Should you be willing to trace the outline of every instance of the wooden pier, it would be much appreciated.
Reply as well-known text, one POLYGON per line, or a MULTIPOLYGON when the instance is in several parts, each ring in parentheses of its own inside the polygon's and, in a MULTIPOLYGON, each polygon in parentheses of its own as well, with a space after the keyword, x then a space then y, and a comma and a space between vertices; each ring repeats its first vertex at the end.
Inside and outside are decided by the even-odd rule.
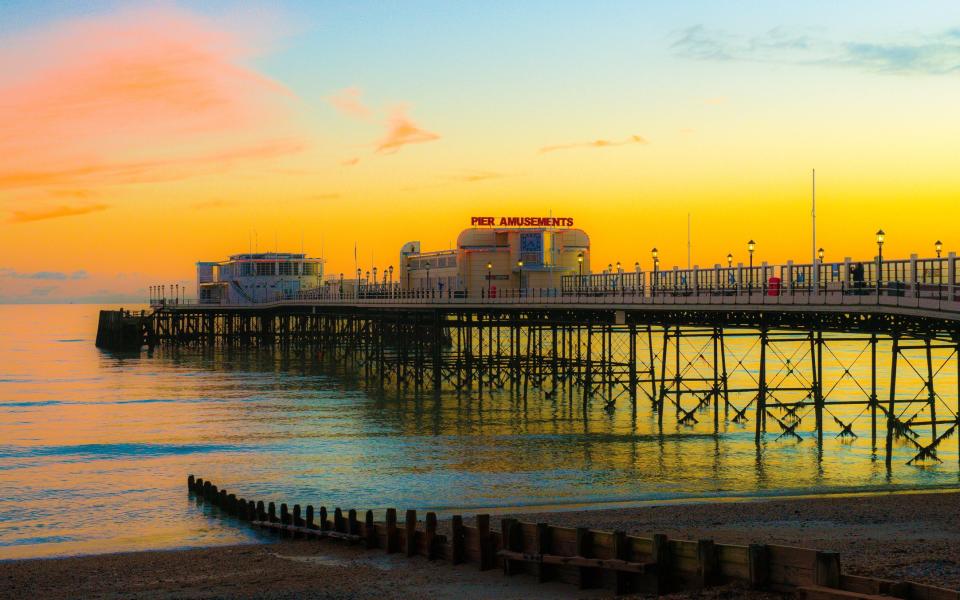
MULTIPOLYGON (((718 433, 722 423, 751 424, 758 447, 767 437, 798 439, 811 428, 819 446, 825 436, 869 438, 874 449, 882 449, 889 469, 895 443, 911 449, 909 463, 937 462, 945 441, 955 437, 960 453, 960 343, 960 303, 922 297, 832 295, 773 297, 755 292, 744 297, 720 295, 663 297, 612 295, 597 297, 528 297, 475 300, 428 297, 288 301, 249 306, 165 305, 139 320, 141 344, 193 348, 298 348, 363 377, 383 392, 440 392, 448 389, 475 399, 504 388, 524 400, 531 391, 585 406, 598 402, 611 411, 649 402, 660 427, 709 424, 718 433), (860 349, 853 359, 836 351, 839 343, 860 349), (746 350, 734 348, 736 340, 747 341, 746 350), (856 416, 840 409, 858 407, 856 416), (869 365, 856 372, 853 363, 869 365)), ((101 325, 117 319, 101 315, 101 325)))

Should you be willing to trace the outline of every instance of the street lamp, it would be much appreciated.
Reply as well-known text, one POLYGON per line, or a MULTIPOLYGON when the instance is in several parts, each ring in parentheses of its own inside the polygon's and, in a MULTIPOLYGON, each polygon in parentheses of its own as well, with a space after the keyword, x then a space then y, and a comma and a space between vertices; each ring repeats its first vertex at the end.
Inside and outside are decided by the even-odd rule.
POLYGON ((390 265, 388 269, 389 277, 389 288, 388 288, 391 292, 392 295, 392 277, 394 269, 393 265, 390 265))
POLYGON ((655 246, 651 251, 653 262, 653 278, 651 282, 651 292, 655 293, 656 289, 659 259, 658 258, 659 254, 657 249, 655 246))
POLYGON ((343 289, 344 275, 342 271, 339 275, 340 275, 339 280, 340 278, 339 285, 339 293, 341 300, 343 297, 343 289))
POLYGON ((822 265, 824 258, 824 248, 820 247, 817 252, 817 255, 820 262, 822 265))
POLYGON ((753 270, 753 254, 755 249, 756 243, 752 239, 748 241, 749 263, 750 271, 749 269, 749 274, 748 293, 752 294, 752 285, 754 277, 753 270))
POLYGON ((885 238, 885 232, 881 229, 876 232, 876 238, 878 249, 877 283, 877 301, 879 304, 879 297, 881 288, 882 270, 882 249, 885 238))
POLYGON ((377 271, 378 271, 377 267, 374 266, 372 269, 373 275, 373 282, 375 286, 377 282, 377 271))
POLYGON ((488 283, 487 292, 487 296, 489 299, 491 291, 492 271, 492 262, 488 262, 486 266, 488 271, 487 278, 488 283))
POLYGON ((636 261, 634 266, 636 275, 636 278, 634 284, 634 294, 640 285, 640 265, 638 261, 636 261))
POLYGON ((728 253, 728 255, 726 256, 728 267, 729 268, 733 267, 732 266, 733 257, 732 253, 728 253))
POLYGON ((942 242, 938 239, 935 243, 935 250, 937 255, 937 259, 941 257, 942 249, 942 242))
POLYGON ((429 261, 426 261, 424 265, 424 266, 426 270, 426 289, 431 290, 430 277, 430 268, 431 266, 429 261))
POLYGON ((517 265, 519 272, 519 286, 521 293, 524 288, 523 283, 523 261, 518 259, 517 265))

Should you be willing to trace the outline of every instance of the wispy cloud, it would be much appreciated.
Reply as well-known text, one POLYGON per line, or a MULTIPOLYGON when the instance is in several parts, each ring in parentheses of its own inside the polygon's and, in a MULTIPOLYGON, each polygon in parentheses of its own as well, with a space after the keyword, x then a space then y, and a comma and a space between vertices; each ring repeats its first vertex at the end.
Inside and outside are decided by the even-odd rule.
POLYGON ((348 167, 357 165, 360 161, 360 157, 350 157, 352 158, 345 159, 340 161, 340 165, 343 166, 348 167))
POLYGON ((83 215, 108 209, 110 205, 102 204, 91 204, 93 205, 71 206, 62 205, 49 208, 43 208, 35 210, 17 210, 13 211, 9 221, 13 223, 24 223, 44 220, 83 215))
POLYGON ((509 177, 511 176, 506 174, 492 171, 468 170, 460 174, 449 177, 455 181, 469 183, 473 183, 509 177))
POLYGON ((38 167, 32 170, 0 169, 0 189, 31 188, 81 184, 85 183, 109 185, 172 181, 223 170, 233 166, 240 162, 270 159, 301 151, 304 147, 303 143, 295 139, 268 140, 257 145, 232 148, 207 154, 195 154, 183 156, 158 157, 140 161, 118 161, 87 164, 62 168, 46 168, 38 167))
MULTIPOLYGON (((255 42, 256 34, 224 28, 222 19, 210 18, 164 3, 86 16, 35 29, 0 40, 0 154, 0 188, 34 188, 40 192, 84 198, 95 194, 100 186, 170 180, 170 165, 176 165, 177 178, 207 173, 212 160, 281 139, 299 136, 287 125, 292 92, 246 65, 260 50, 255 42), (51 185, 66 188, 51 192, 51 185)), ((286 153, 300 152, 303 142, 282 147, 286 153)))
POLYGON ((338 92, 334 95, 328 98, 329 103, 342 114, 351 117, 363 119, 369 118, 372 114, 372 110, 363 103, 362 98, 362 91, 356 87, 348 87, 338 92))
POLYGON ((89 274, 84 270, 80 270, 69 273, 57 271, 18 272, 14 269, 8 268, 0 268, 0 277, 4 277, 25 280, 37 280, 62 281, 70 279, 74 280, 87 279, 89 274))
POLYGON ((638 135, 633 135, 628 138, 614 141, 601 139, 585 142, 578 142, 546 146, 539 149, 539 153, 543 154, 563 150, 587 148, 606 148, 636 144, 645 145, 649 143, 646 139, 638 135))
POLYGON ((394 153, 406 145, 426 143, 440 139, 438 134, 422 129, 407 116, 405 108, 399 107, 394 110, 387 123, 387 133, 376 145, 376 153, 394 153))
POLYGON ((835 41, 822 36, 819 32, 778 27, 755 35, 740 35, 696 25, 677 32, 671 47, 678 56, 698 60, 727 61, 748 61, 798 65, 853 68, 876 73, 943 75, 960 71, 960 29, 952 29, 930 34, 905 34, 892 39, 869 41, 835 41))

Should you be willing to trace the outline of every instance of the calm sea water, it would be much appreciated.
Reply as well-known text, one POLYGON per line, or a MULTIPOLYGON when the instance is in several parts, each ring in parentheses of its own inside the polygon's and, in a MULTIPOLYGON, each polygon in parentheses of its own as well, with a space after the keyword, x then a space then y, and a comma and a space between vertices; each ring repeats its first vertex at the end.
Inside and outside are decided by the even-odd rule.
MULTIPOLYGON (((611 413, 596 405, 584 414, 580 403, 529 394, 525 402, 503 390, 478 401, 445 391, 439 398, 376 394, 360 381, 327 374, 310 354, 287 353, 159 352, 149 357, 115 356, 94 348, 98 306, 0 306, 0 559, 236 543, 254 540, 257 533, 206 514, 186 497, 185 477, 193 472, 247 498, 375 509, 390 507, 469 512, 494 507, 600 505, 673 499, 799 494, 958 485, 956 443, 941 452, 944 464, 923 468, 904 465, 910 450, 900 446, 891 477, 873 454, 861 406, 838 414, 843 420, 858 416, 859 439, 847 441, 828 433, 821 453, 808 432, 800 442, 770 435, 758 454, 751 425, 723 424, 720 436, 712 435, 712 416, 694 427, 667 426, 661 436, 643 401, 634 417, 627 404, 611 413)), ((857 395, 863 382, 839 377, 833 393, 857 395)), ((832 347, 847 362, 862 358, 861 346, 832 347)))

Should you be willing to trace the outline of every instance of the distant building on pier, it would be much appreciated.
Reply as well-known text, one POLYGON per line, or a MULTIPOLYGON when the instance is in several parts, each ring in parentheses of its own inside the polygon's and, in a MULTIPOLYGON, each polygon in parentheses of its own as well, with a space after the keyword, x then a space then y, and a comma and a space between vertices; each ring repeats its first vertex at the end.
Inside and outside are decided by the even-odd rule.
POLYGON ((309 258, 303 253, 288 253, 270 252, 231 255, 228 260, 220 262, 196 262, 198 299, 200 303, 225 304, 244 304, 266 302, 281 299, 308 296, 319 289, 323 276, 324 258, 309 258))

